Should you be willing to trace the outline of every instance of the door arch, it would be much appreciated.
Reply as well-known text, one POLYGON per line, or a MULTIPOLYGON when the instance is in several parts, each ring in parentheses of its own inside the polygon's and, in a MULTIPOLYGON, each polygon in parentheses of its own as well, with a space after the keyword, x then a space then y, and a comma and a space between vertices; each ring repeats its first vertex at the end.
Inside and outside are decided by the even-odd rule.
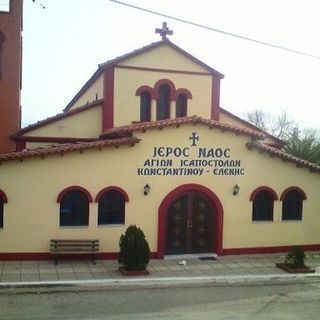
POLYGON ((196 184, 185 184, 174 189, 164 198, 159 207, 158 220, 158 247, 157 258, 163 258, 165 253, 165 248, 167 231, 168 227, 168 215, 170 207, 174 204, 175 200, 185 195, 191 195, 193 194, 198 195, 204 199, 212 207, 214 223, 212 229, 213 235, 211 241, 212 241, 211 250, 218 254, 222 254, 222 240, 223 218, 223 208, 219 199, 211 190, 204 186, 196 184))

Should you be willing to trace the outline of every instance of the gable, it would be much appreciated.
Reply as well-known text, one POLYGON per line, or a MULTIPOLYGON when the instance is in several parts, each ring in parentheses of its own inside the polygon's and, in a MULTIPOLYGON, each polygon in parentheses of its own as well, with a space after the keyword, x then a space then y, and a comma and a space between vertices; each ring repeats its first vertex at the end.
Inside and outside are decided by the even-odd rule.
POLYGON ((86 104, 92 103, 92 102, 103 98, 103 75, 98 76, 100 77, 95 78, 95 77, 91 78, 72 100, 68 105, 65 110, 74 109, 80 107, 86 104))
POLYGON ((206 69, 198 63, 174 49, 173 47, 165 43, 161 45, 148 50, 138 55, 132 56, 125 60, 120 62, 120 66, 127 66, 141 68, 162 69, 167 70, 186 71, 193 72, 197 72, 209 74, 208 69, 206 69))
POLYGON ((103 100, 98 100, 93 103, 65 112, 38 122, 22 129, 15 135, 10 137, 17 142, 27 143, 23 147, 20 143, 20 150, 27 148, 34 148, 52 145, 52 144, 82 141, 92 141, 97 139, 101 132, 101 128, 102 106, 103 100))

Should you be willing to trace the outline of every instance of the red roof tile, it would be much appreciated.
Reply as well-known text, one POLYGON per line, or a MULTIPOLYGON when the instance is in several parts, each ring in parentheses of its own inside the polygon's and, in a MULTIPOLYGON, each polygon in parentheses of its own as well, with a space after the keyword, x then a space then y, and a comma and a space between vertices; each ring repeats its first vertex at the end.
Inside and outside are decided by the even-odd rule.
POLYGON ((251 142, 246 144, 248 149, 253 149, 253 148, 258 150, 261 152, 265 152, 271 155, 272 156, 277 157, 286 161, 294 163, 299 167, 303 167, 307 168, 312 172, 316 172, 320 173, 320 166, 311 162, 302 159, 294 156, 285 152, 285 151, 272 147, 256 141, 257 142, 251 142))
POLYGON ((256 131, 227 124, 224 124, 217 121, 207 119, 197 116, 192 116, 188 117, 185 117, 173 119, 169 119, 157 121, 137 123, 120 127, 113 128, 106 131, 100 137, 105 137, 120 136, 137 131, 145 131, 151 129, 161 129, 166 127, 179 126, 186 124, 202 124, 207 126, 210 128, 215 128, 220 129, 224 131, 231 131, 237 134, 243 134, 251 136, 255 138, 261 139, 265 137, 265 135, 256 131))
POLYGON ((42 157, 59 154, 63 155, 64 153, 71 152, 88 150, 93 149, 101 149, 107 147, 117 147, 121 145, 133 145, 141 141, 134 137, 127 137, 123 138, 108 140, 99 140, 92 142, 85 142, 69 144, 54 145, 54 146, 32 149, 28 149, 23 151, 4 154, 0 154, 0 162, 19 159, 22 160, 27 158, 38 157, 42 157))

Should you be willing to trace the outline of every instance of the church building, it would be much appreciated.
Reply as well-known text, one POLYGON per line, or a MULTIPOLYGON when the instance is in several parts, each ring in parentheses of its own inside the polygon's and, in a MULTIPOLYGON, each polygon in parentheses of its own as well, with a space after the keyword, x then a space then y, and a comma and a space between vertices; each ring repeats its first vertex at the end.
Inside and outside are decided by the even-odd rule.
POLYGON ((116 258, 119 251, 119 239, 129 225, 137 225, 145 233, 153 258, 163 258, 168 255, 193 254, 214 254, 218 255, 283 252, 293 245, 300 245, 307 250, 320 250, 320 166, 287 154, 283 149, 283 142, 231 113, 220 106, 220 83, 225 76, 168 40, 171 32, 165 23, 158 31, 161 40, 101 64, 61 113, 20 129, 21 50, 22 0, 11 0, 9 11, 0 14, 0 259, 51 259, 49 248, 51 239, 98 239, 100 244, 99 258, 116 258))

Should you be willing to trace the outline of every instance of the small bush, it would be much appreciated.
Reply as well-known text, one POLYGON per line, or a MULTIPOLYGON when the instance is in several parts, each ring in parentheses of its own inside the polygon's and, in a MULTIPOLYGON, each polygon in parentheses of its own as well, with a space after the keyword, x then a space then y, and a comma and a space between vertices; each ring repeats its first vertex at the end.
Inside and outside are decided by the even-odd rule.
POLYGON ((287 264, 293 267, 294 268, 301 268, 305 267, 305 254, 302 248, 298 246, 293 246, 288 253, 285 258, 285 264, 287 264))
POLYGON ((146 270, 150 259, 150 251, 148 243, 142 230, 134 225, 130 225, 127 229, 124 235, 121 235, 119 243, 120 249, 119 257, 119 261, 122 265, 127 271, 139 271, 146 270))

